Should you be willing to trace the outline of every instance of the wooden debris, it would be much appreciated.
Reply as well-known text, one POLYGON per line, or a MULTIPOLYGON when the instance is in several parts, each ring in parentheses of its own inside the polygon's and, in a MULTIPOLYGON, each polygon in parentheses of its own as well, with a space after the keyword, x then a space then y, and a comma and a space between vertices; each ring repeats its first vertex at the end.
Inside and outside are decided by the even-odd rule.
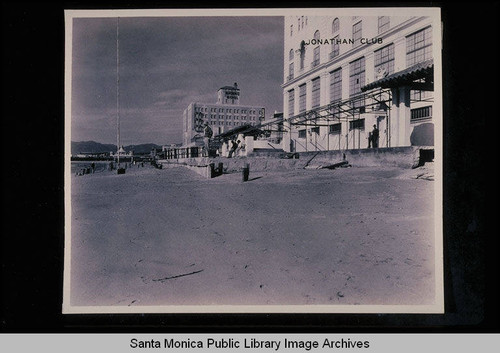
POLYGON ((188 273, 172 276, 159 279, 153 279, 154 282, 162 282, 171 279, 179 278, 182 277, 199 273, 203 271, 203 270, 204 269, 188 273))

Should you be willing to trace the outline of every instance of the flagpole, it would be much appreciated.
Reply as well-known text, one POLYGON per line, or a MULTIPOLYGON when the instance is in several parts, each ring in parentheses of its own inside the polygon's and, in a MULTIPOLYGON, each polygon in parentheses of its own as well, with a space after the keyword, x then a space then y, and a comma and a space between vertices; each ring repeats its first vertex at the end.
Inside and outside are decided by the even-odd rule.
POLYGON ((116 101, 117 123, 117 159, 118 167, 119 169, 120 161, 120 157, 119 153, 120 147, 120 119, 119 96, 119 17, 117 18, 116 33, 116 101))

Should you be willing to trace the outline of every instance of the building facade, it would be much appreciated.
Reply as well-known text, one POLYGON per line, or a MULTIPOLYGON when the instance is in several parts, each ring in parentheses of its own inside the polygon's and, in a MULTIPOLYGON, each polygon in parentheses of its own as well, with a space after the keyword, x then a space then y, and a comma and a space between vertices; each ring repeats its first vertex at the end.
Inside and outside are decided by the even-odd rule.
POLYGON ((239 126, 248 125, 256 125, 264 120, 265 114, 265 108, 260 106, 254 106, 240 105, 240 90, 236 83, 232 86, 225 86, 220 88, 217 92, 217 103, 205 103, 193 102, 184 110, 183 117, 183 146, 194 146, 202 144, 203 136, 203 127, 204 123, 208 123, 212 130, 214 137, 239 126))
POLYGON ((283 138, 283 150, 290 151, 341 150, 374 147, 370 137, 375 125, 378 131, 377 147, 392 147, 416 145, 433 145, 433 76, 434 72, 433 53, 433 23, 431 17, 375 16, 289 16, 285 18, 283 92, 285 130, 289 131, 283 138))

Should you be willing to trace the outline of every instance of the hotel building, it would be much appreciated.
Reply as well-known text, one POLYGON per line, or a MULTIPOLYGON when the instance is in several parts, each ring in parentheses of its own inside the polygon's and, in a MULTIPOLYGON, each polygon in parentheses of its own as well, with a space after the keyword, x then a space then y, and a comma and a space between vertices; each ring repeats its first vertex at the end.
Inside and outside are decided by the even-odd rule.
POLYGON ((217 92, 217 102, 214 104, 193 102, 184 110, 183 117, 183 146, 187 147, 201 145, 203 140, 203 126, 206 121, 213 131, 213 137, 239 126, 248 125, 256 125, 264 120, 265 114, 265 108, 260 106, 254 106, 240 105, 240 90, 235 82, 234 86, 225 86, 220 88, 217 92))
POLYGON ((369 136, 374 124, 379 130, 378 147, 393 147, 417 145, 434 145, 434 103, 433 99, 434 81, 433 32, 440 30, 433 27, 432 17, 400 16, 324 16, 285 16, 283 93, 285 130, 290 132, 284 135, 283 146, 284 151, 297 151, 338 150, 367 148, 369 136))

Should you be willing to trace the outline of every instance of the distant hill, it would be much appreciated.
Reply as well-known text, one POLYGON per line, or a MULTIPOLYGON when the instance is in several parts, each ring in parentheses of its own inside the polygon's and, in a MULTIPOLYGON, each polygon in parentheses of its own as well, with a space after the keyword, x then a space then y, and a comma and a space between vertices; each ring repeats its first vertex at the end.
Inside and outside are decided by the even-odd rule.
MULTIPOLYGON (((116 145, 112 144, 103 144, 93 141, 83 141, 79 142, 71 141, 71 154, 73 155, 81 153, 100 153, 107 152, 116 151, 116 145)), ((125 151, 128 152, 132 150, 136 153, 140 154, 143 153, 148 153, 154 148, 161 148, 161 146, 154 144, 150 143, 148 144, 144 144, 124 146, 125 151)))

